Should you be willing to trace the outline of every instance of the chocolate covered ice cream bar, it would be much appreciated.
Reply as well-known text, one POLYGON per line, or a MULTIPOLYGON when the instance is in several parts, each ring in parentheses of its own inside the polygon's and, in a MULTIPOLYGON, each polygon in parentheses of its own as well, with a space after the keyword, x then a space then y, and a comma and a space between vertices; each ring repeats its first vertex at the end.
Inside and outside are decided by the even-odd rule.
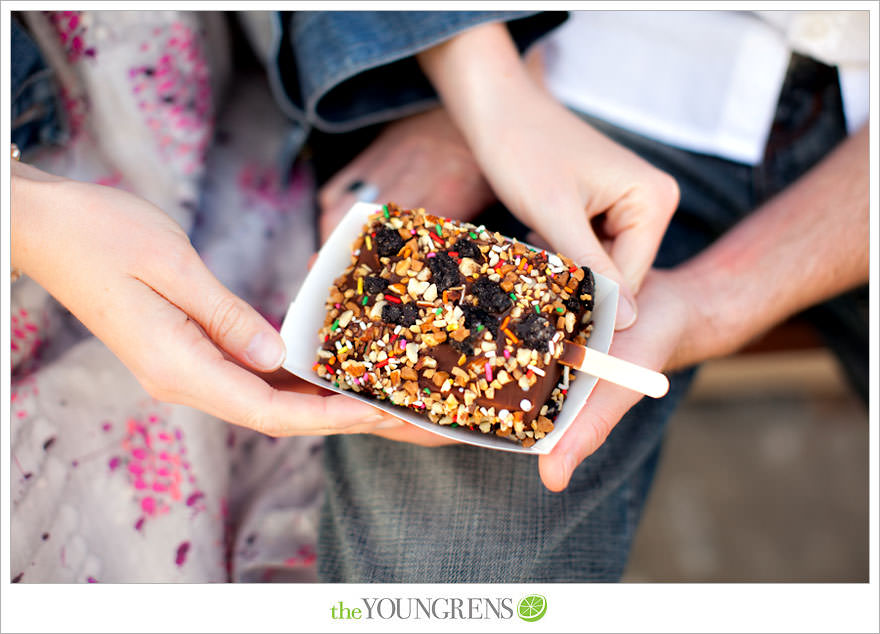
POLYGON ((351 263, 331 287, 314 370, 335 385, 418 411, 440 425, 461 426, 515 440, 527 447, 553 430, 553 422, 564 401, 573 373, 559 362, 566 340, 583 345, 590 335, 594 288, 592 271, 560 255, 537 250, 477 226, 434 216, 422 210, 403 210, 390 203, 371 216, 352 248, 351 263))

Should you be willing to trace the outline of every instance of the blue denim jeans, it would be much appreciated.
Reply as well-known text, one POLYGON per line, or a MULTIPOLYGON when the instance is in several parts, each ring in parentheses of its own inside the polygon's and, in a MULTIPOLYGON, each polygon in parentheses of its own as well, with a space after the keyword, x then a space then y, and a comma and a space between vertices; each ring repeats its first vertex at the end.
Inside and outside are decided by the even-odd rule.
MULTIPOLYGON (((569 487, 561 493, 550 493, 539 481, 536 457, 463 446, 424 448, 365 435, 329 437, 325 442, 326 497, 319 534, 319 576, 327 582, 558 582, 613 581, 620 579, 656 466, 666 423, 686 393, 694 370, 670 375, 671 390, 663 400, 643 399, 619 423, 602 447, 575 470, 569 487)), ((591 124, 677 178, 681 189, 681 204, 662 243, 655 266, 672 267, 698 252, 765 200, 804 173, 845 136, 835 71, 794 57, 781 99, 765 162, 755 168, 666 146, 585 116, 591 124)), ((502 219, 486 220, 489 225, 513 233, 517 223, 502 219)), ((866 345, 859 350, 866 364, 866 345)), ((867 319, 860 326, 867 337, 867 319)))

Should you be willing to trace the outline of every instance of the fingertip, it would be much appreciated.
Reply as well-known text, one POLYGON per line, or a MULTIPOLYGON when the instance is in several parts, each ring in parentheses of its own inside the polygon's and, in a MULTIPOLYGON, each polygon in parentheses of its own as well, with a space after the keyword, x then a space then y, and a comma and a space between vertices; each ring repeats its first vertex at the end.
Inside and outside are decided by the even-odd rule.
POLYGON ((563 491, 567 487, 570 477, 570 473, 567 468, 566 459, 565 455, 557 455, 551 454, 539 457, 539 473, 544 486, 550 491, 555 493, 563 491))
POLYGON ((245 359, 254 369, 265 372, 269 372, 279 369, 286 357, 286 347, 279 333, 273 329, 265 329, 260 331, 252 337, 244 353, 245 359))
POLYGON ((617 312, 615 322, 615 331, 620 331, 630 328, 636 322, 638 314, 637 305, 634 298, 631 298, 622 292, 619 296, 617 312))

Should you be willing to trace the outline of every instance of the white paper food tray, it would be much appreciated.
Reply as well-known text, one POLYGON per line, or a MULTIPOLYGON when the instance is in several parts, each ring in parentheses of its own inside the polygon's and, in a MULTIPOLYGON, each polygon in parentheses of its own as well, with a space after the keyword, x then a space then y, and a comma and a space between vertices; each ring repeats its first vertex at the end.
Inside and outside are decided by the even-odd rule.
MULTIPOLYGON (((324 388, 359 400, 428 431, 457 441, 488 448, 530 454, 546 454, 550 452, 586 402, 597 381, 595 377, 571 370, 573 378, 564 405, 556 419, 554 430, 527 449, 512 441, 460 427, 455 428, 436 424, 412 410, 335 387, 332 383, 319 377, 313 369, 319 344, 318 335, 326 316, 325 305, 330 288, 351 262, 351 248, 371 214, 381 209, 381 205, 369 203, 356 203, 347 213, 321 249, 313 266, 288 310, 281 328, 281 335, 287 347, 287 353, 283 368, 302 379, 324 388)), ((607 354, 612 341, 618 296, 618 286, 614 281, 594 273, 596 281, 593 316, 593 330, 587 346, 607 354)))

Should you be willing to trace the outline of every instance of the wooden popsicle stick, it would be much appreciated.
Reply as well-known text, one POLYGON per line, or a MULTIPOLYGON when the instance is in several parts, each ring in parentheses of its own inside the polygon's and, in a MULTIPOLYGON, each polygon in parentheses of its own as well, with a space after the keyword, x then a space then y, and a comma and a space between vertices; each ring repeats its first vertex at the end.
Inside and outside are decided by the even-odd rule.
POLYGON ((565 346, 559 362, 572 368, 602 379, 655 398, 663 397, 668 391, 669 382, 666 376, 660 373, 581 345, 565 340, 565 346))

